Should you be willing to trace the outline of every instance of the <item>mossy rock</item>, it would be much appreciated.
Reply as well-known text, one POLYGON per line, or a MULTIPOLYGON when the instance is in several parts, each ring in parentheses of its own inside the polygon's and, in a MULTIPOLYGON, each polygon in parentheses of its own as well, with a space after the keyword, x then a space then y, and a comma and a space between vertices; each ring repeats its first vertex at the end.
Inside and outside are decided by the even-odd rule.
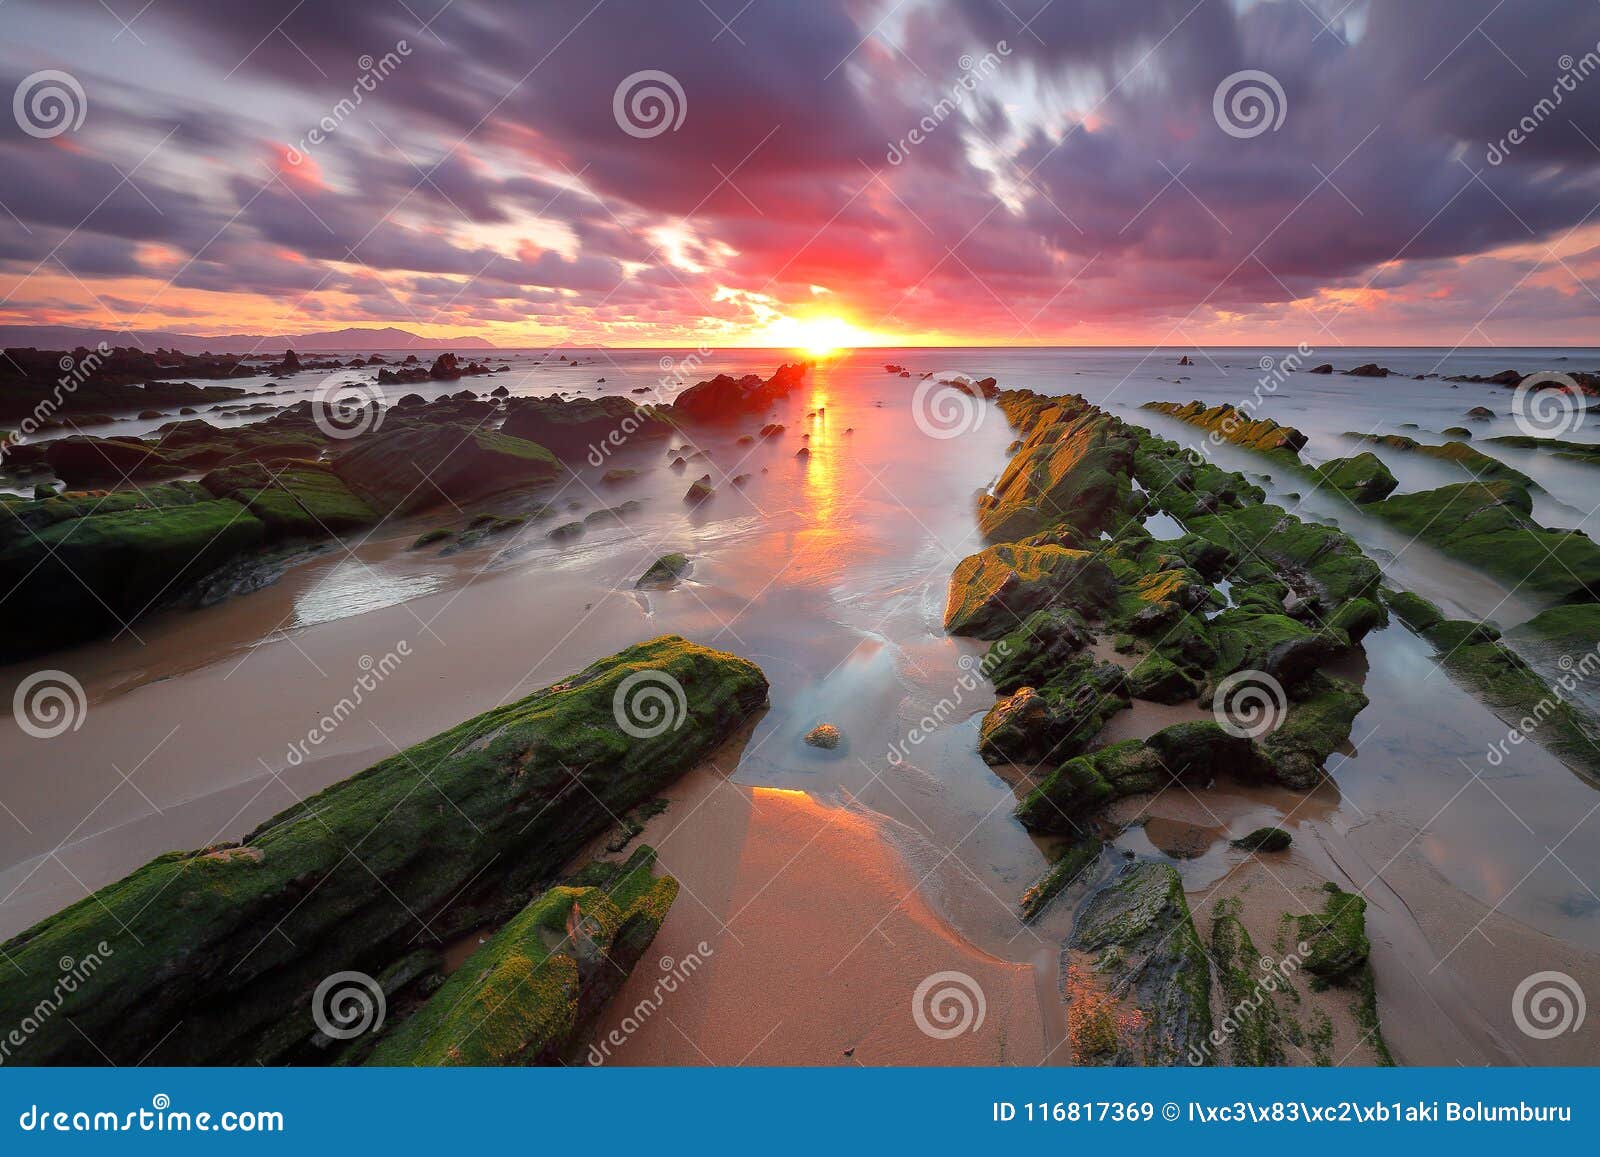
POLYGON ((1356 504, 1364 504, 1383 499, 1396 489, 1398 482, 1380 459, 1369 451, 1351 457, 1332 460, 1313 469, 1322 483, 1344 495, 1356 504))
POLYGON ((978 505, 979 528, 989 542, 1009 542, 1062 524, 1089 538, 1116 523, 1131 493, 1129 474, 1137 439, 1119 420, 1089 404, 1082 396, 1048 397, 1025 391, 1007 391, 999 401, 1010 422, 1024 432, 1023 442, 990 493, 981 496, 978 505))
POLYGON ((668 587, 673 585, 689 571, 690 560, 686 554, 675 552, 660 556, 635 583, 636 588, 668 587))
POLYGON ((21 1063, 279 1064, 324 1061, 307 1001, 319 982, 336 971, 357 970, 375 977, 415 950, 421 936, 433 944, 512 916, 581 847, 719 747, 765 702, 768 683, 754 664, 671 635, 626 648, 559 683, 487 712, 380 762, 267 820, 237 844, 166 854, 0 945, 15 967, 0 979, 0 1017, 17 1024, 39 1000, 38 977, 54 975, 60 957, 81 958, 101 941, 115 942, 115 954, 57 1010, 80 1030, 39 1032, 11 1056, 21 1063), (669 722, 639 713, 640 693, 666 696, 669 722))
POLYGON ((1211 1033, 1210 965, 1194 925, 1178 872, 1168 864, 1139 862, 1128 865, 1079 909, 1066 948, 1092 956, 1091 972, 1106 989, 1138 1008, 1141 1023, 1129 1035, 1118 1034, 1102 1052, 1073 1058, 1075 1064, 1176 1065, 1204 1052, 1202 1046, 1211 1033))
POLYGON ((1526 488, 1508 482, 1462 484, 1391 497, 1367 509, 1450 556, 1474 566, 1523 591, 1571 600, 1590 600, 1600 594, 1600 548, 1581 532, 1546 529, 1531 519, 1532 500, 1526 488))
POLYGON ((1231 841, 1231 846, 1250 852, 1276 852, 1286 850, 1292 843, 1292 836, 1286 831, 1280 828, 1268 826, 1256 829, 1245 836, 1231 841))
POLYGON ((1349 739, 1355 718, 1368 705, 1369 699, 1351 683, 1318 672, 1311 677, 1300 697, 1290 702, 1286 714, 1276 728, 1259 740, 1259 749, 1270 763, 1274 778, 1286 786, 1299 790, 1310 789, 1323 778, 1325 761, 1349 739))
POLYGON ((1060 854, 1039 878, 1023 892, 1019 902, 1020 912, 1025 923, 1034 921, 1060 893, 1074 883, 1086 877, 1090 868, 1098 862, 1103 849, 1103 843, 1094 837, 1074 841, 1060 854))
POLYGON ((268 527, 269 538, 318 539, 373 524, 380 516, 348 488, 328 467, 313 463, 302 463, 276 470, 257 464, 226 467, 211 472, 201 479, 201 485, 219 498, 230 498, 243 504, 268 527))
POLYGON ((995 640, 1017 629, 1032 612, 1049 608, 1063 608, 1091 614, 1110 605, 1115 596, 1116 582, 1108 565, 1093 552, 1051 546, 1035 547, 1001 544, 964 559, 952 574, 944 617, 944 629, 951 634, 995 640))
POLYGON ((1017 629, 992 644, 985 656, 983 666, 999 694, 1009 694, 1023 686, 1038 686, 1051 680, 1072 659, 1090 645, 1094 637, 1081 615, 1074 611, 1057 608, 1049 608, 1031 613, 1017 629))
POLYGON ((1128 689, 1133 697, 1165 704, 1172 704, 1195 698, 1201 689, 1196 681, 1163 655, 1151 654, 1144 657, 1128 674, 1128 689))
POLYGON ((213 498, 203 489, 190 483, 115 494, 99 499, 60 497, 10 506, 0 538, 0 587, 8 592, 0 607, 0 658, 13 658, 78 642, 119 629, 154 610, 183 601, 200 579, 238 556, 263 545, 268 526, 237 501, 213 498))
MULTIPOLYGON (((1455 463, 1471 474, 1476 481, 1508 481, 1529 490, 1539 489, 1537 484, 1526 474, 1462 441, 1450 441, 1440 445, 1426 444, 1404 435, 1383 435, 1348 433, 1344 436, 1404 452, 1455 463)), ((1457 428, 1462 434, 1471 435, 1463 428, 1457 428)))
POLYGON ((1285 461, 1298 462, 1298 454, 1307 442, 1306 436, 1296 428, 1284 426, 1269 418, 1257 418, 1229 404, 1208 407, 1198 400, 1187 403, 1165 402, 1147 402, 1142 408, 1164 413, 1171 417, 1208 430, 1222 441, 1261 452, 1276 455, 1285 461))
POLYGON ((361 438, 334 460, 333 469, 352 491, 380 513, 409 513, 447 502, 465 504, 506 490, 546 483, 563 471, 556 457, 539 444, 501 432, 447 422, 434 425, 406 427, 361 438))
POLYGON ((595 884, 552 887, 523 909, 470 957, 418 1011, 385 1033, 365 1063, 384 1066, 555 1065, 573 1053, 581 1038, 648 949, 680 888, 672 876, 652 879, 655 851, 641 846, 625 865, 592 865, 586 875, 595 884))
POLYGON ((1322 913, 1299 916, 1296 920, 1298 940, 1310 946, 1302 967, 1324 983, 1338 982, 1348 978, 1367 962, 1372 947, 1363 927, 1367 902, 1358 894, 1344 892, 1333 883, 1324 885, 1327 896, 1322 913))

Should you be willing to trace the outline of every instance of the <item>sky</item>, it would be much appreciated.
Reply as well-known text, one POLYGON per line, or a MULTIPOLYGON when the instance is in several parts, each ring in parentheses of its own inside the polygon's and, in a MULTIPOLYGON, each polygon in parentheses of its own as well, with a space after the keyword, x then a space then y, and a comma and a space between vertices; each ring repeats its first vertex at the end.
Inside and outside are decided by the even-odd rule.
POLYGON ((12 0, 0 7, 0 81, 14 115, 0 118, 0 322, 271 335, 389 324, 429 336, 477 335, 503 346, 667 346, 991 344, 1600 345, 1600 5, 1592 0, 584 0, 12 0))

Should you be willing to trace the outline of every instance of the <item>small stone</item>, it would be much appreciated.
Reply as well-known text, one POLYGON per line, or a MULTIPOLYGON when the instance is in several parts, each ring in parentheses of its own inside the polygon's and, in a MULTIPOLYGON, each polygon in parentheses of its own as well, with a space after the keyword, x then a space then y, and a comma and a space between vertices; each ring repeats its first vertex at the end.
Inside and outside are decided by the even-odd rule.
POLYGON ((841 740, 841 734, 838 728, 831 724, 823 723, 818 725, 805 735, 804 741, 811 746, 831 750, 837 748, 841 740))

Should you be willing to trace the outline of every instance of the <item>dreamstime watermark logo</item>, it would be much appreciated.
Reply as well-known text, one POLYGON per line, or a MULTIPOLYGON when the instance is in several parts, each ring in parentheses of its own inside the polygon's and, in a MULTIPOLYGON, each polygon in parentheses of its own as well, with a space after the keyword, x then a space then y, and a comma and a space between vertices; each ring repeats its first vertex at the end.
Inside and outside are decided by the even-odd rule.
POLYGON ((913 418, 919 430, 929 437, 940 440, 952 439, 978 430, 982 425, 988 408, 985 399, 955 386, 949 385, 936 376, 921 380, 914 392, 912 402, 913 418))
POLYGON ((1214 1028, 1207 1038, 1198 1045, 1191 1045, 1187 1059, 1192 1066, 1206 1065, 1214 1052, 1254 1018, 1261 1008, 1280 987, 1287 987, 1291 975, 1299 970, 1311 946, 1303 941, 1296 944, 1296 951, 1276 962, 1264 956, 1257 960, 1258 969, 1263 974, 1254 984, 1250 992, 1229 1010, 1218 1027, 1214 1028))
POLYGON ((337 440, 349 440, 380 429, 385 413, 382 403, 384 394, 381 386, 371 381, 341 381, 333 374, 316 388, 311 402, 314 425, 327 437, 337 440))
POLYGON ((669 673, 647 668, 627 676, 618 686, 613 698, 613 713, 618 726, 627 734, 638 739, 650 739, 682 726, 688 715, 687 697, 681 684, 669 673))
POLYGON ((18 685, 13 697, 13 715, 21 731, 37 739, 51 739, 69 730, 78 731, 82 726, 87 714, 87 702, 84 688, 74 676, 62 670, 46 669, 31 674, 18 685))
POLYGON ((1512 997, 1512 1018, 1517 1027, 1524 1035, 1537 1040, 1548 1040, 1581 1029, 1586 1016, 1586 1000, 1582 987, 1570 975, 1557 971, 1541 971, 1528 976, 1517 985, 1512 997))
POLYGON ((1557 61, 1561 73, 1551 87, 1551 95, 1538 100, 1507 134, 1498 141, 1489 143, 1485 159, 1490 166, 1498 166, 1508 157, 1512 149, 1525 142, 1555 111, 1563 102, 1566 96, 1575 92, 1579 85, 1600 69, 1600 42, 1576 61, 1571 54, 1563 54, 1557 61))
POLYGON ((290 744, 285 758, 289 766, 299 767, 309 755, 311 748, 320 746, 337 728, 363 705, 366 697, 391 675, 412 652, 408 640, 403 639, 376 661, 369 655, 362 655, 356 664, 362 673, 353 683, 349 694, 343 697, 307 731, 305 737, 290 744))
POLYGON ((1556 660, 1561 673, 1553 682, 1551 695, 1544 696, 1508 731, 1505 739, 1492 742, 1487 749, 1486 760, 1491 767, 1500 767, 1509 755, 1512 747, 1519 746, 1530 738, 1532 733, 1567 702, 1567 696, 1600 669, 1600 645, 1593 650, 1584 653, 1576 661, 1570 654, 1563 654, 1556 660))
POLYGON ((327 977, 317 986, 312 999, 312 1017, 317 1029, 330 1040, 349 1040, 368 1032, 378 1032, 382 1027, 386 1014, 386 1000, 384 992, 375 979, 366 973, 354 970, 337 972, 327 977))
POLYGON ((1560 437, 1581 427, 1587 408, 1587 398, 1573 378, 1563 373, 1546 371, 1528 375, 1519 383, 1512 396, 1512 416, 1519 430, 1527 436, 1538 438, 1560 437))
POLYGON ((48 397, 40 400, 18 424, 16 429, 0 436, 0 464, 4 461, 6 455, 21 438, 36 433, 62 406, 66 398, 74 393, 104 362, 112 353, 108 343, 102 342, 81 357, 63 353, 57 364, 62 373, 48 397))
POLYGON ((986 1016, 986 998, 981 986, 972 976, 959 971, 941 971, 928 976, 916 987, 911 1000, 912 1017, 917 1026, 925 1035, 938 1040, 952 1039, 965 1033, 980 1031, 986 1016))
POLYGON ((1001 40, 980 59, 975 59, 970 53, 961 55, 958 61, 961 74, 951 86, 947 94, 940 97, 905 137, 889 142, 886 159, 890 165, 899 165, 906 159, 912 149, 926 141, 937 128, 966 103, 967 96, 978 88, 980 83, 994 74, 1003 59, 1012 53, 1007 41, 1001 40))
POLYGON ((641 998, 603 1038, 590 1045, 587 1056, 590 1066, 601 1066, 609 1059, 614 1049, 620 1047, 650 1019, 680 987, 687 983, 715 952, 706 941, 701 941, 680 960, 664 954, 658 963, 660 974, 650 993, 641 998))
POLYGON ((1254 739, 1275 730, 1281 724, 1288 710, 1287 695, 1277 679, 1262 671, 1248 669, 1233 673, 1220 682, 1213 696, 1213 714, 1218 725, 1228 734, 1238 738, 1254 739))
POLYGON ((675 77, 664 71, 648 69, 632 73, 620 82, 614 92, 612 105, 614 118, 619 128, 629 135, 641 139, 650 139, 680 128, 686 116, 687 102, 683 88, 675 77))
POLYGON ((13 99, 13 113, 17 124, 27 134, 39 139, 51 139, 69 131, 75 131, 83 124, 87 111, 87 97, 82 85, 75 77, 64 71, 48 69, 35 72, 24 78, 16 88, 13 99))
POLYGON ((82 957, 62 956, 58 962, 59 974, 50 992, 37 1001, 25 1014, 19 1023, 12 1027, 0 1041, 0 1065, 6 1064, 16 1050, 22 1048, 62 1006, 69 997, 88 981, 114 951, 109 943, 103 940, 82 957))
POLYGON ((898 766, 904 762, 912 748, 917 747, 960 711, 968 695, 978 691, 990 680, 993 670, 1011 654, 1010 644, 1003 639, 996 642, 981 660, 970 654, 963 654, 957 662, 962 672, 950 694, 940 699, 928 713, 909 729, 905 738, 892 744, 886 756, 891 766, 898 766))
POLYGON ((305 161, 309 150, 325 142, 382 82, 389 77, 413 51, 406 39, 397 40, 395 48, 376 59, 367 53, 359 57, 357 63, 361 74, 352 86, 350 97, 339 100, 296 145, 288 148, 287 159, 291 165, 299 166, 305 161))
POLYGON ((1287 99, 1281 84, 1273 75, 1261 70, 1247 69, 1232 73, 1218 84, 1213 97, 1213 114, 1217 124, 1227 134, 1238 139, 1250 139, 1269 131, 1277 132, 1284 122, 1287 110, 1287 99))

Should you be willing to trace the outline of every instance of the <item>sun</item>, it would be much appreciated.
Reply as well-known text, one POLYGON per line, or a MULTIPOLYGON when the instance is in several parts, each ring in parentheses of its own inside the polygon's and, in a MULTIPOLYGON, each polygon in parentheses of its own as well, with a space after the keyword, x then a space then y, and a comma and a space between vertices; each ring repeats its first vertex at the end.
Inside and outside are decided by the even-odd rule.
POLYGON ((830 315, 802 317, 784 317, 773 323, 765 333, 774 346, 789 347, 819 357, 862 344, 869 335, 841 318, 830 315))

